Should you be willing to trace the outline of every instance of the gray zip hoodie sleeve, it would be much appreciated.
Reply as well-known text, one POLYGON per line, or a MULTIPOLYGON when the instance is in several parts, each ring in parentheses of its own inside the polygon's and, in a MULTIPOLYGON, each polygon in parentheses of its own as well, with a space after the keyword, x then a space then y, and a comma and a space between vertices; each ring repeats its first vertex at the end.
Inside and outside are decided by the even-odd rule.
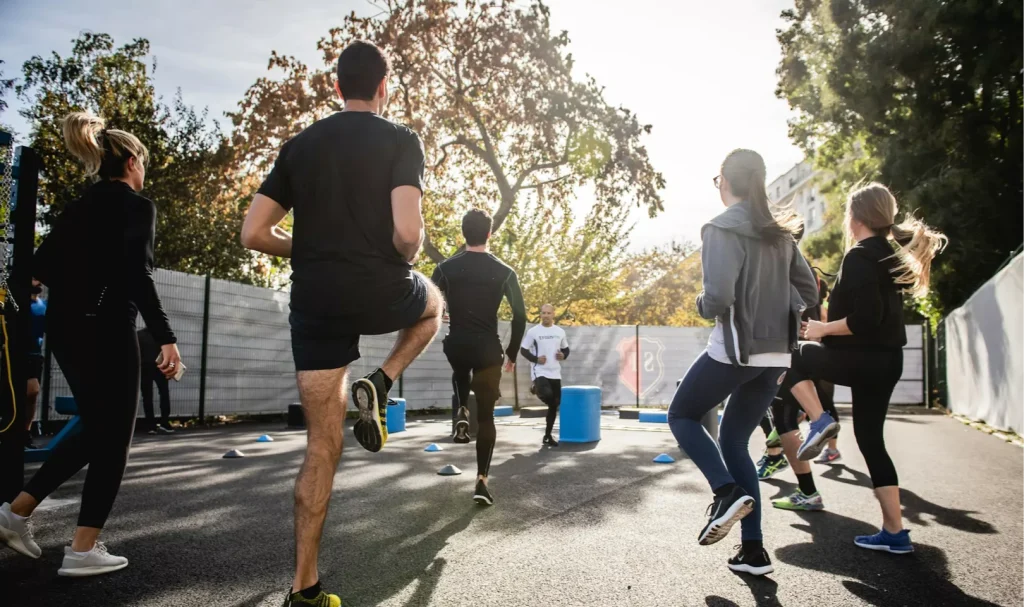
POLYGON ((745 251, 740 239, 740 235, 708 223, 702 231, 702 249, 701 254, 703 278, 703 290, 696 298, 697 310, 702 318, 713 319, 725 315, 736 300, 736 283, 745 258, 745 251))
POLYGON ((794 249, 789 272, 791 284, 797 289, 797 291, 804 303, 804 308, 810 308, 818 304, 819 291, 817 282, 813 273, 806 260, 801 253, 796 243, 793 244, 794 249))

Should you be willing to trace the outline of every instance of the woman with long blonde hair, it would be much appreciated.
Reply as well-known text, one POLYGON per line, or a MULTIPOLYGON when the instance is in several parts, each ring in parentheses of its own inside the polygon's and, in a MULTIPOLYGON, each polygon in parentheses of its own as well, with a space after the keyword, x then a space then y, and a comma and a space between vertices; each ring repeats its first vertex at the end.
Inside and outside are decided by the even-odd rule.
POLYGON ((141 366, 135 323, 140 311, 161 349, 161 371, 168 377, 175 376, 181 364, 175 338, 158 297, 152 275, 156 209, 154 203, 138 194, 143 188, 148 151, 136 136, 121 130, 107 129, 103 119, 80 111, 67 116, 63 124, 65 142, 70 152, 82 162, 88 175, 97 179, 78 200, 69 203, 35 254, 33 276, 50 288, 47 316, 49 346, 73 393, 82 424, 82 432, 61 442, 12 503, 0 505, 0 539, 16 551, 36 559, 42 554, 32 535, 29 518, 40 502, 88 464, 77 527, 71 545, 66 547, 59 575, 79 577, 106 573, 127 567, 128 559, 109 554, 98 537, 114 504, 125 469, 137 413, 141 366))
POLYGON ((823 380, 851 387, 854 433, 869 470, 883 518, 882 529, 876 535, 855 537, 855 544, 864 548, 902 554, 913 552, 908 530, 903 529, 897 473, 884 445, 883 428, 889 402, 903 371, 903 347, 907 342, 903 313, 903 291, 919 296, 928 293, 931 261, 944 247, 948 238, 911 216, 896 224, 898 209, 895 197, 884 185, 872 183, 851 193, 847 201, 846 226, 851 246, 844 257, 841 270, 829 301, 828 322, 807 321, 801 330, 804 341, 793 357, 793 364, 782 389, 789 389, 811 419, 811 429, 797 453, 800 460, 811 460, 838 431, 838 424, 822 407, 812 381, 823 380))

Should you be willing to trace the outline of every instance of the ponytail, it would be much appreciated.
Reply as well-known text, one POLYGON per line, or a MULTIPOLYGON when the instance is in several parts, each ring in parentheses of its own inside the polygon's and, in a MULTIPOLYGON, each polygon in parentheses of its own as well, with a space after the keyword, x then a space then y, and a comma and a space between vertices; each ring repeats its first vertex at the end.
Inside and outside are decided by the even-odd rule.
POLYGON ((927 294, 930 284, 930 270, 933 259, 948 243, 948 239, 944 234, 933 229, 909 214, 904 221, 891 227, 891 236, 897 244, 896 256, 900 263, 896 270, 896 284, 909 285, 909 291, 918 298, 927 294))
POLYGON ((907 286, 912 296, 919 297, 927 294, 930 284, 930 267, 935 256, 944 249, 949 239, 942 233, 929 227, 925 223, 909 214, 901 224, 895 224, 895 217, 898 211, 896 199, 886 186, 878 183, 870 183, 850 193, 847 206, 848 228, 850 219, 855 219, 879 236, 884 236, 895 241, 897 246, 894 256, 899 262, 893 271, 895 284, 907 286))
POLYGON ((139 163, 147 164, 148 158, 148 151, 138 138, 128 132, 114 129, 107 130, 103 119, 87 112, 73 112, 65 117, 63 124, 63 133, 66 146, 71 153, 80 160, 89 176, 97 176, 102 179, 110 179, 122 177, 125 173, 125 164, 129 158, 135 157, 139 163))
POLYGON ((729 153, 722 165, 721 172, 734 195, 751 203, 752 217, 755 227, 763 239, 776 243, 792 242, 796 233, 802 229, 803 225, 798 215, 788 206, 773 205, 769 199, 766 188, 766 167, 763 159, 755 150, 737 149, 729 153))

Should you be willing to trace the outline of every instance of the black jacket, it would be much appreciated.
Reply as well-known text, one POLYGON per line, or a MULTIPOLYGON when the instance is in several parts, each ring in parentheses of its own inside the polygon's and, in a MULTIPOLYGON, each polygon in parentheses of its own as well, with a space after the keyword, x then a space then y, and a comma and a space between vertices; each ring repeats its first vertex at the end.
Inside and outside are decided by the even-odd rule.
POLYGON ((53 324, 94 316, 103 319, 127 319, 134 323, 140 311, 157 344, 168 344, 176 341, 158 296, 152 274, 156 211, 155 204, 121 181, 100 181, 91 186, 80 199, 68 204, 35 254, 32 275, 49 288, 48 317, 53 324))
POLYGON ((853 349, 901 349, 907 342, 903 313, 902 288, 895 283, 893 272, 899 263, 893 256, 893 249, 885 237, 872 237, 861 241, 848 251, 843 260, 841 269, 829 299, 828 318, 830 322, 845 319, 853 336, 828 336, 821 341, 827 347, 853 349))

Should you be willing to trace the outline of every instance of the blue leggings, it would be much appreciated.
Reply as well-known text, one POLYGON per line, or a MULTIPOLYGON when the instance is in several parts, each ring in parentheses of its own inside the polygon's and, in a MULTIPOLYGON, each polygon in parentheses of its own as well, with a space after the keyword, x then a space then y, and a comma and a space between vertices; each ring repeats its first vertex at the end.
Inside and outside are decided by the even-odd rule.
POLYGON ((761 503, 756 469, 749 455, 748 444, 751 435, 768 410, 778 391, 785 368, 737 367, 715 361, 705 351, 690 367, 675 394, 668 415, 668 423, 678 443, 705 476, 713 491, 729 483, 735 483, 756 500, 754 511, 741 521, 742 540, 761 540, 761 503), (727 397, 729 402, 723 414, 717 445, 701 424, 701 418, 727 397))

